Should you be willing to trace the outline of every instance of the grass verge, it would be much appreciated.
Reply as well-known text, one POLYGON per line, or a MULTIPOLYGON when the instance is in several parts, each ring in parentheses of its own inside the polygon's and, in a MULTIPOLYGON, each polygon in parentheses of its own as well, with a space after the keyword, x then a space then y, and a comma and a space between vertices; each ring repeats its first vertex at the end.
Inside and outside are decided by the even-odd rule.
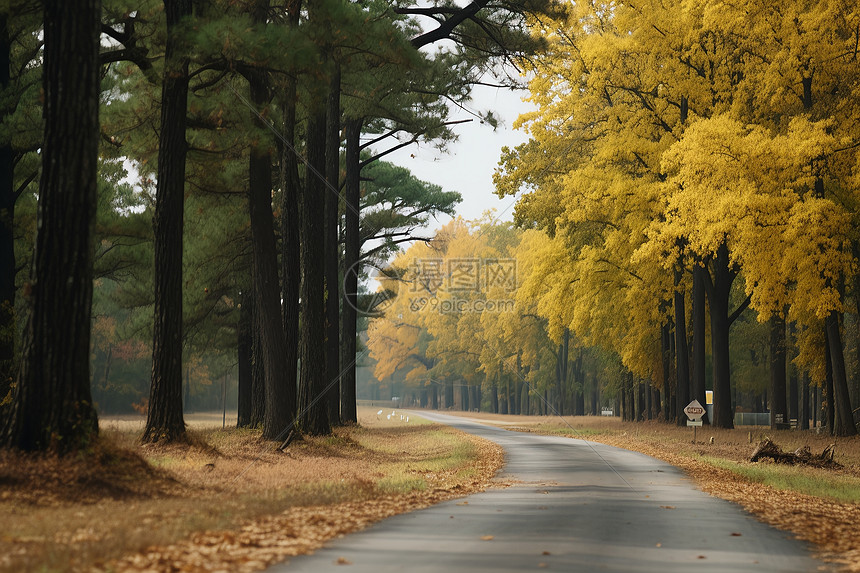
POLYGON ((385 517, 484 488, 503 461, 500 447, 443 426, 386 419, 372 411, 360 411, 360 426, 337 429, 331 437, 307 438, 291 445, 285 453, 274 451, 274 444, 261 442, 256 431, 193 427, 190 445, 137 446, 138 422, 107 424, 98 445, 85 456, 61 459, 0 453, 0 520, 4 525, 0 540, 0 571, 143 571, 212 570, 255 571, 293 555, 310 552, 332 537, 360 528, 385 517))

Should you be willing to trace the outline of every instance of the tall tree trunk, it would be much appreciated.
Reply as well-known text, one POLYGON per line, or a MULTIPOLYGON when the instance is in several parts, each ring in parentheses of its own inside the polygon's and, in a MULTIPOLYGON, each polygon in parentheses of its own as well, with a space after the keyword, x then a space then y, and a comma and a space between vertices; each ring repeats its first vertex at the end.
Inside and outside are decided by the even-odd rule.
POLYGON ((559 360, 558 395, 558 411, 561 416, 566 414, 565 394, 568 383, 569 355, 569 349, 570 331, 566 327, 563 334, 562 342, 559 348, 559 360))
POLYGON ((798 426, 798 430, 808 430, 810 427, 810 390, 808 373, 804 371, 801 375, 800 402, 798 426))
POLYGON ((188 59, 181 49, 182 33, 178 28, 182 20, 192 14, 192 0, 164 0, 167 19, 167 42, 165 52, 165 67, 162 89, 156 200, 154 216, 155 288, 155 310, 152 372, 148 416, 142 439, 144 442, 173 441, 185 439, 185 432, 182 404, 183 284, 182 277, 184 189, 187 145, 186 140, 186 123, 189 79, 188 72, 188 59))
POLYGON ((788 424, 786 392, 787 373, 786 366, 786 327, 784 317, 773 315, 769 321, 770 331, 770 374, 771 428, 776 430, 779 419, 784 424, 788 424))
POLYGON ((249 307, 253 300, 246 292, 241 294, 241 306, 239 310, 239 320, 237 332, 238 392, 238 406, 237 427, 249 427, 251 422, 252 380, 252 313, 249 307))
POLYGON ((649 421, 653 419, 652 400, 653 397, 652 392, 652 388, 650 382, 647 382, 645 390, 645 419, 649 420, 649 421))
POLYGON ((490 396, 491 404, 491 412, 495 414, 499 414, 499 406, 498 389, 495 382, 491 388, 491 398, 490 396))
POLYGON ((360 138, 363 119, 347 119, 345 132, 346 142, 345 158, 346 170, 345 193, 345 238, 343 272, 343 298, 341 343, 342 347, 341 408, 341 416, 344 423, 357 423, 356 402, 356 369, 357 301, 360 248, 359 219, 360 211, 360 138))
POLYGON ((327 188, 324 193, 324 255, 326 299, 325 343, 326 359, 326 381, 333 382, 326 399, 329 420, 334 425, 340 425, 340 286, 338 276, 339 258, 339 212, 340 196, 339 192, 340 176, 340 67, 336 64, 330 83, 327 101, 326 150, 326 176, 327 188))
POLYGON ((824 327, 825 335, 825 383, 822 389, 821 407, 822 417, 822 423, 828 434, 833 435, 835 430, 834 389, 833 379, 832 356, 830 351, 829 334, 826 323, 824 327))
POLYGON ((822 408, 821 407, 821 402, 820 393, 821 389, 819 386, 810 387, 810 399, 811 409, 812 427, 815 428, 819 427, 822 408))
POLYGON ((252 326, 251 379, 251 405, 250 426, 254 428, 262 428, 264 422, 266 406, 265 375, 262 354, 262 337, 259 319, 259 311, 253 294, 250 301, 251 322, 252 326))
POLYGON ((527 382, 523 382, 521 386, 520 405, 520 413, 523 415, 531 415, 530 406, 531 408, 530 395, 530 387, 527 382))
POLYGON ((660 391, 656 387, 652 386, 651 388, 652 394, 653 414, 653 418, 659 420, 661 412, 660 411, 660 391))
POLYGON ((735 312, 733 317, 729 317, 729 301, 732 284, 736 276, 736 272, 730 268, 728 247, 724 243, 719 247, 716 255, 712 260, 713 278, 709 273, 704 274, 704 281, 710 307, 714 395, 714 419, 712 423, 715 427, 733 428, 732 390, 730 374, 730 361, 729 330, 733 321, 739 314, 740 308, 735 312))
MULTIPOLYGON (((789 375, 788 415, 790 420, 793 419, 797 420, 797 426, 800 427, 800 421, 799 382, 797 368, 792 368, 789 375)), ((786 345, 786 349, 793 347, 793 341, 796 340, 795 323, 788 323, 788 327, 786 345)), ((791 361, 787 355, 787 360, 791 361)))
POLYGON ((585 375, 583 367, 583 357, 581 349, 573 365, 574 389, 575 387, 574 402, 574 406, 571 412, 575 415, 580 416, 584 415, 584 397, 585 375))
MULTIPOLYGON (((249 163, 249 209, 253 256, 253 267, 255 299, 257 304, 266 404, 263 426, 263 439, 278 440, 293 423, 296 408, 295 395, 287 382, 286 341, 281 316, 280 290, 272 202, 271 143, 268 138, 263 138, 251 145, 249 163)), ((248 74, 251 100, 256 109, 252 114, 252 121, 260 130, 267 129, 256 112, 265 108, 269 101, 268 80, 264 72, 255 71, 248 74)), ((262 2, 256 20, 263 22, 267 11, 268 2, 262 2)))
POLYGON ((671 353, 671 324, 667 321, 661 326, 661 347, 663 378, 663 420, 666 422, 673 422, 670 404, 672 395, 670 390, 671 384, 671 376, 673 359, 671 353))
MULTIPOLYGON (((15 200, 13 158, 13 150, 10 137, 4 137, 0 145, 0 405, 5 401, 11 387, 14 357, 14 343, 17 326, 14 313, 15 295, 15 280, 16 270, 13 233, 15 200)), ((8 27, 8 14, 4 12, 0 14, 0 93, 5 93, 10 83, 11 44, 8 27)), ((13 110, 10 104, 0 102, 0 124, 4 123, 13 110)))
POLYGON ((98 111, 100 91, 99 43, 101 4, 99 0, 82 0, 74 3, 57 0, 43 0, 44 48, 43 54, 44 134, 42 142, 42 175, 39 189, 38 228, 30 286, 31 309, 27 324, 22 365, 9 410, 0 433, 0 445, 23 450, 41 450, 53 448, 61 452, 73 451, 88 445, 98 435, 98 418, 92 403, 90 388, 90 352, 93 250, 93 230, 96 210, 99 127, 98 111))
POLYGON ((326 405, 324 400, 327 387, 325 355, 325 281, 323 264, 324 258, 323 242, 318 239, 323 235, 324 218, 325 182, 319 176, 325 169, 326 119, 325 107, 314 111, 309 119, 306 148, 309 170, 306 174, 305 188, 302 196, 301 259, 303 280, 301 290, 302 309, 301 330, 301 370, 299 386, 299 403, 300 421, 302 430, 312 435, 328 434, 331 430, 326 405))
POLYGON ((840 328, 840 314, 832 310, 825 320, 825 325, 827 332, 827 338, 832 367, 833 391, 832 408, 835 414, 834 435, 841 436, 852 436, 857 435, 857 429, 854 423, 847 378, 840 328))
MULTIPOLYGON (((693 267, 692 314, 692 365, 691 398, 699 401, 702 405, 706 405, 706 299, 704 279, 705 268, 699 263, 695 263, 693 267)), ((701 418, 706 423, 710 423, 707 412, 701 418)))
MULTIPOLYGON (((291 415, 296 416, 298 374, 300 298, 301 271, 300 262, 300 227, 299 204, 301 192, 296 146, 297 82, 295 77, 288 76, 286 80, 286 88, 283 94, 283 136, 286 143, 282 149, 280 168, 281 206, 281 290, 282 304, 281 309, 285 343, 284 352, 285 373, 284 378, 288 402, 292 402, 293 408, 291 415)), ((301 8, 301 0, 289 0, 287 4, 288 20, 290 26, 294 28, 298 26, 301 8)))
POLYGON ((450 380, 446 380, 444 390, 444 409, 452 409, 454 405, 454 394, 452 382, 450 380))
POLYGON ((681 281, 683 277, 683 269, 679 266, 674 273, 674 311, 675 333, 676 381, 676 410, 678 414, 677 421, 678 425, 685 425, 687 418, 681 414, 690 401, 690 377, 688 343, 686 329, 685 298, 684 293, 681 289, 681 281))

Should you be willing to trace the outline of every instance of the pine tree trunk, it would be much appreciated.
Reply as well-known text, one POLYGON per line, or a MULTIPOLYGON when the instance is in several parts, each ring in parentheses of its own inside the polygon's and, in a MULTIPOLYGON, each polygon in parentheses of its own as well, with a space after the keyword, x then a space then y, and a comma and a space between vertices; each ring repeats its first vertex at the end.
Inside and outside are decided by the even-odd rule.
POLYGON ((251 423, 252 383, 252 313, 249 307, 254 299, 243 292, 241 300, 241 306, 239 310, 239 321, 237 332, 238 392, 238 406, 237 427, 249 427, 251 423))
POLYGON ((90 394, 90 351, 93 250, 93 234, 97 197, 97 167, 99 132, 98 110, 100 91, 99 43, 101 4, 98 0, 83 0, 73 3, 57 0, 43 0, 44 48, 43 54, 44 134, 41 150, 43 167, 39 190, 38 228, 29 293, 31 309, 26 328, 22 365, 11 404, 0 435, 0 445, 23 450, 55 449, 61 452, 71 452, 86 446, 98 435, 98 420, 90 394))
POLYGON ((185 439, 185 425, 183 417, 182 390, 183 300, 182 277, 184 189, 187 146, 186 139, 186 123, 189 79, 188 72, 188 58, 180 53, 181 32, 177 29, 182 19, 190 16, 192 9, 191 0, 165 0, 164 4, 167 17, 167 43, 165 53, 165 68, 162 89, 156 200, 154 216, 155 286, 155 309, 152 374, 147 422, 142 438, 144 442, 174 441, 185 439))
POLYGON ((257 428, 262 428, 264 422, 266 407, 265 377, 262 354, 262 336, 259 318, 259 312, 256 302, 256 298, 253 294, 249 302, 251 317, 252 330, 251 363, 251 404, 250 427, 257 428))
POLYGON ((857 429, 854 422, 848 386, 845 361, 840 329, 840 315, 836 311, 832 311, 825 320, 829 350, 831 358, 833 386, 833 391, 832 409, 835 414, 834 435, 841 436, 852 436, 857 435, 857 429))
MULTIPOLYGON (((286 341, 281 317, 280 290, 271 196, 272 198, 271 150, 268 139, 264 138, 251 146, 249 162, 249 209, 253 256, 253 281, 257 308, 265 392, 265 413, 263 423, 263 439, 279 440, 293 423, 296 406, 295 396, 287 382, 286 341)), ((268 80, 263 72, 249 73, 251 103, 260 111, 269 103, 268 80)), ((261 129, 266 128, 256 113, 252 113, 252 120, 261 129)))
POLYGON ((787 423, 786 377, 787 373, 786 366, 786 354, 785 321, 782 317, 774 316, 769 320, 770 332, 770 379, 771 429, 777 429, 777 419, 782 420, 782 424, 787 423))
POLYGON ((340 68, 335 64, 335 69, 330 82, 327 101, 326 150, 326 177, 327 187, 324 193, 324 255, 326 298, 325 340, 326 380, 334 383, 329 390, 325 401, 330 422, 334 425, 339 425, 341 420, 340 411, 340 282, 338 278, 339 254, 339 228, 340 180, 340 68))
MULTIPOLYGON (((0 146, 0 405, 10 390, 13 375, 14 345, 17 326, 14 311, 16 270, 13 232, 15 199, 13 157, 13 151, 10 138, 3 138, 3 142, 0 146)), ((8 15, 0 12, 0 93, 4 93, 10 82, 11 43, 8 28, 8 15)), ((12 113, 11 105, 0 102, 0 124, 5 123, 6 117, 12 113)))
POLYGON ((685 299, 684 293, 680 287, 683 274, 683 270, 679 268, 675 270, 674 281, 675 288, 674 295, 675 348, 676 366, 676 410, 678 414, 677 425, 685 425, 687 420, 686 415, 682 415, 683 410, 690 402, 690 377, 688 344, 686 328, 685 299))
POLYGON ((346 145, 345 158, 346 170, 345 193, 345 238, 343 272, 343 300, 341 341, 342 349, 341 363, 343 371, 341 379, 341 416, 344 423, 357 423, 356 402, 356 369, 357 301, 360 248, 359 218, 360 214, 360 138, 363 119, 349 119, 346 123, 346 145))
POLYGON ((306 173, 305 189, 302 195, 301 246, 302 285, 301 290, 302 309, 300 347, 301 363, 299 394, 300 428, 311 435, 329 434, 331 430, 325 399, 327 381, 325 377, 326 369, 325 354, 325 281, 323 264, 324 258, 323 242, 319 240, 324 231, 324 196, 326 192, 324 182, 318 175, 325 171, 326 110, 322 108, 311 115, 308 126, 306 150, 309 164, 317 173, 306 173))
MULTIPOLYGON (((283 97, 284 114, 283 137, 287 144, 282 149, 280 169, 280 184, 282 192, 281 217, 281 261, 282 323, 285 339, 284 360, 285 366, 284 383, 286 387, 287 399, 295 405, 291 414, 296 416, 299 348, 300 285, 301 279, 299 230, 300 226, 299 205, 301 192, 296 145, 297 84, 295 77, 289 76, 286 80, 286 87, 283 97)), ((292 0, 287 2, 288 24, 294 28, 298 26, 301 6, 301 0, 292 0)))

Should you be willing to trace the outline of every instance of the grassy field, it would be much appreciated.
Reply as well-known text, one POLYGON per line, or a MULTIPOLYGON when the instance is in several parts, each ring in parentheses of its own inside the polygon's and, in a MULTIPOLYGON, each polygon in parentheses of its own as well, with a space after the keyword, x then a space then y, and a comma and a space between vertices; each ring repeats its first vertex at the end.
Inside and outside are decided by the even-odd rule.
POLYGON ((91 453, 71 459, 0 454, 0 571, 147 571, 206 570, 255 571, 284 558, 313 550, 329 538, 362 527, 384 517, 484 488, 503 461, 498 447, 443 426, 412 417, 408 422, 395 415, 391 420, 366 409, 360 412, 360 427, 340 428, 331 436, 296 441, 283 453, 276 451, 273 444, 260 441, 258 431, 222 429, 220 415, 190 416, 191 444, 167 446, 141 446, 136 443, 144 421, 137 417, 103 419, 101 440, 91 453))

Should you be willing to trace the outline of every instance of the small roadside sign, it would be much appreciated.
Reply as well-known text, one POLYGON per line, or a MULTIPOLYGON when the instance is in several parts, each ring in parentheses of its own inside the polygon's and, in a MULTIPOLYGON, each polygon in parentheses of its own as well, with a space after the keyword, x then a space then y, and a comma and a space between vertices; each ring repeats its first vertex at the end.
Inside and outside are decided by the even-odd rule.
POLYGON ((690 421, 700 421, 703 416, 705 412, 705 408, 697 401, 699 400, 694 400, 683 409, 690 421))
POLYGON ((699 427, 703 426, 703 421, 701 420, 688 420, 686 424, 687 424, 688 427, 699 427))

